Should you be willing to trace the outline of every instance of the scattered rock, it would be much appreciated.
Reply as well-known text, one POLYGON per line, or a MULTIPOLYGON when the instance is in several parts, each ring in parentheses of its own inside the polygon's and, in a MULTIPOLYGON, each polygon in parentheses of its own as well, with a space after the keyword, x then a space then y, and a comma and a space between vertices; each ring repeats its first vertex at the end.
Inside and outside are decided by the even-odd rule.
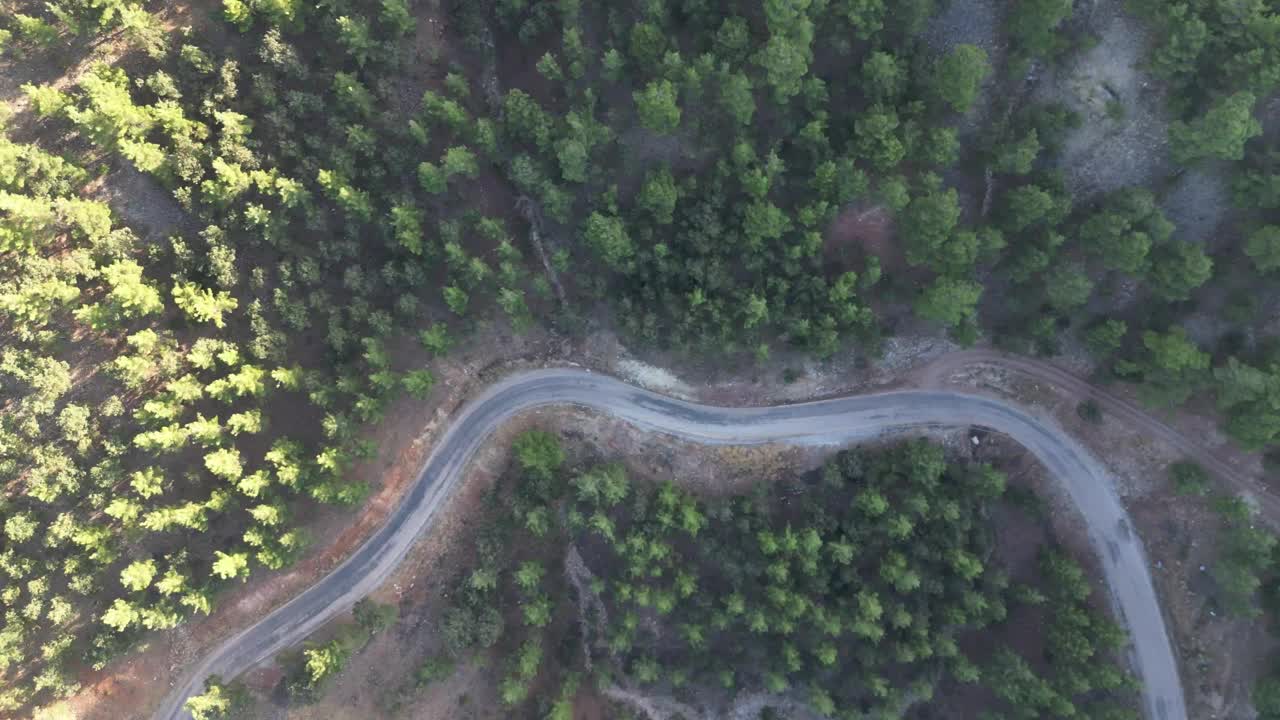
POLYGON ((1134 185, 1145 184, 1168 173, 1170 166, 1167 150, 1168 121, 1164 89, 1141 68, 1152 41, 1144 25, 1124 12, 1120 1, 1099 3, 1092 15, 1083 19, 1086 31, 1098 36, 1098 44, 1062 66, 1047 68, 1032 97, 1041 103, 1061 102, 1081 115, 1082 124, 1068 135, 1059 160, 1070 190, 1080 203, 1095 195, 1134 185))
POLYGON ((651 390, 686 399, 690 399, 694 397, 697 391, 667 369, 649 365, 638 360, 627 358, 618 360, 616 367, 617 371, 625 378, 641 386, 651 390))

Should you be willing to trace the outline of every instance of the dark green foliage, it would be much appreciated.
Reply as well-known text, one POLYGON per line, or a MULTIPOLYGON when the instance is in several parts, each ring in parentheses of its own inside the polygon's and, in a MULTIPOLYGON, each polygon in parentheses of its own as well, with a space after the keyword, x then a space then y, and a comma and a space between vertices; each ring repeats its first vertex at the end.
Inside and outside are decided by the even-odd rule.
POLYGON ((522 470, 535 478, 547 481, 552 479, 565 460, 565 454, 559 443, 559 439, 553 434, 541 431, 531 431, 522 434, 516 441, 513 448, 522 470))
POLYGON ((1280 719, 1280 679, 1273 675, 1261 679, 1253 686, 1252 699, 1255 709, 1258 713, 1259 720, 1275 720, 1280 719))
MULTIPOLYGON (((221 5, 236 42, 210 42, 219 35, 167 34, 146 3, 19 0, 0 21, 0 50, 10 62, 63 62, 109 35, 128 44, 127 62, 70 74, 65 84, 23 87, 31 109, 20 128, 40 146, 0 137, 0 323, 6 332, 0 371, 0 470, 15 481, 3 496, 7 618, 0 642, 0 715, 68 691, 73 657, 98 667, 145 630, 172 628, 192 612, 209 613, 220 585, 286 565, 305 544, 296 502, 359 503, 369 487, 349 470, 372 450, 361 431, 404 397, 431 399, 436 376, 405 350, 414 336, 435 357, 493 318, 520 333, 554 305, 569 319, 609 302, 626 341, 689 352, 751 355, 766 371, 769 354, 788 346, 822 359, 848 349, 874 356, 882 333, 912 308, 966 345, 991 329, 1049 353, 1083 308, 1103 308, 1115 270, 1138 279, 1137 303, 1119 319, 1082 331, 1092 351, 1162 404, 1212 386, 1228 433, 1244 447, 1265 448, 1280 436, 1280 393, 1266 348, 1224 341, 1211 376, 1206 356, 1172 331, 1196 298, 1212 312, 1226 286, 1228 321, 1255 322, 1268 306, 1252 284, 1279 267, 1280 162, 1256 136, 1255 99, 1270 98, 1280 76, 1272 22, 1259 3, 1133 1, 1159 35, 1151 66, 1173 85, 1172 152, 1184 163, 1245 157, 1232 185, 1243 213, 1241 239, 1175 241, 1152 193, 1130 188, 1074 213, 1054 156, 1079 118, 1063 107, 1014 102, 973 148, 961 145, 953 114, 971 107, 989 69, 983 51, 965 45, 938 59, 919 40, 934 2, 869 0, 645 3, 622 9, 558 0, 453 3, 438 65, 417 31, 422 8, 403 0, 359 4, 229 0, 221 5), (157 243, 99 202, 135 171, 180 205, 182 219, 157 243), (988 214, 932 174, 975 181, 986 167, 995 173, 988 214), (419 70, 443 85, 416 98, 402 97, 419 70), (497 68, 505 96, 480 68, 497 68)), ((545 510, 566 488, 560 449, 527 439, 515 458, 530 490, 518 522, 542 539, 569 523, 626 538, 631 511, 582 489, 593 512, 577 520, 545 510)), ((1066 0, 1010 3, 1011 75, 992 85, 995 108, 1028 57, 1054 58, 1074 43, 1066 0)), ((497 643, 505 630, 494 553, 445 623, 453 653, 497 643)), ((313 647, 294 688, 312 694, 351 649, 342 643, 313 647)), ((505 673, 504 697, 533 691, 528 666, 555 650, 533 643, 505 673)), ((842 693, 793 677, 791 686, 822 709, 851 712, 842 693)), ((778 668, 759 678, 717 666, 701 675, 727 687, 788 681, 778 668)), ((659 653, 653 648, 624 664, 663 683, 659 653)), ((555 623, 539 596, 522 597, 537 625, 555 623)), ((805 649, 824 667, 832 651, 819 643, 805 649)), ((612 473, 584 477, 620 493, 612 473)), ((1111 717, 1103 706, 1079 709, 1082 716, 1111 717)), ((371 629, 386 615, 360 607, 371 629)), ((978 672, 955 661, 956 676, 978 672)))
POLYGON ((809 485, 790 503, 773 502, 768 490, 706 502, 668 483, 631 485, 620 465, 599 466, 570 476, 561 494, 536 494, 520 479, 499 494, 512 518, 499 521, 513 549, 534 542, 521 526, 549 547, 538 555, 559 563, 567 544, 591 561, 590 599, 577 597, 540 561, 510 559, 495 566, 482 543, 480 564, 465 573, 447 617, 470 618, 481 594, 491 609, 495 588, 512 587, 519 602, 503 612, 520 620, 501 645, 502 701, 512 707, 531 702, 530 687, 557 687, 585 662, 583 648, 592 655, 594 668, 642 685, 715 686, 747 692, 802 688, 815 712, 831 714, 852 708, 878 713, 900 714, 907 698, 928 700, 940 675, 964 682, 984 682, 1011 704, 1025 700, 1035 707, 1089 707, 1132 682, 1108 660, 1125 639, 1117 627, 1090 609, 1090 587, 1081 569, 1064 556, 1051 552, 1044 557, 1045 592, 1009 592, 1007 577, 993 565, 985 511, 1005 493, 1005 476, 987 465, 948 465, 940 446, 912 440, 887 449, 842 451, 823 467, 821 482, 809 485), (1017 655, 1000 655, 1007 668, 988 677, 959 649, 963 635, 1003 622, 1014 595, 1052 604, 1047 660, 1051 671, 1042 679, 1017 655), (609 622, 588 622, 586 637, 566 640, 556 663, 547 663, 548 628, 577 633, 576 617, 599 602, 609 622), (561 518, 536 532, 537 517, 561 518))
MULTIPOLYGON (((1083 570, 1067 556, 1055 551, 1041 551, 1040 568, 1044 579, 1043 592, 1038 598, 1044 602, 1049 620, 1046 655, 1051 670, 1041 679, 1023 659, 1006 650, 998 652, 983 673, 984 681, 1006 705, 1004 709, 1010 717, 1032 719, 1046 715, 1071 716, 1082 711, 1076 697, 1093 689, 1115 690, 1133 685, 1133 681, 1113 666, 1099 663, 1107 654, 1117 652, 1125 643, 1124 633, 1115 623, 1099 614, 1087 603, 1091 591, 1083 570)), ((1098 717, 1093 708, 1097 700, 1093 698, 1082 712, 1087 717, 1098 717)))
POLYGON ((1223 520, 1221 546, 1218 559, 1211 572, 1218 586, 1220 600, 1227 611, 1237 615, 1252 617, 1259 615, 1261 611, 1257 603, 1257 596, 1265 578, 1273 576, 1277 537, 1269 531, 1257 526, 1253 517, 1254 511, 1244 499, 1236 497, 1218 497, 1214 501, 1215 508, 1223 520))
POLYGON ((1000 214, 1002 225, 1008 232, 1022 232, 1040 226, 1055 227, 1065 219, 1071 210, 1071 199, 1064 194, 1057 192, 1055 188, 1036 185, 1024 185, 1011 190, 1005 195, 1000 214))
POLYGON ((1037 129, 1032 128, 1018 140, 1005 142, 997 149, 994 161, 994 169, 998 172, 1022 175, 1030 173, 1037 157, 1042 149, 1037 129))
POLYGON ((871 100, 878 102, 894 103, 898 100, 906 85, 906 72, 899 60, 891 52, 877 51, 871 53, 864 62, 861 69, 864 91, 871 100))
POLYGON ((975 282, 944 277, 937 280, 922 291, 916 301, 915 312, 921 317, 951 327, 958 326, 961 322, 973 317, 977 303, 983 292, 982 287, 975 282))
POLYGON ((1148 277, 1148 284, 1156 296, 1167 301, 1181 301, 1190 298, 1192 291, 1203 285, 1213 276, 1213 262, 1199 245, 1185 242, 1170 242, 1153 254, 1151 267, 1148 277))
POLYGON ((1158 207, 1152 193, 1142 188, 1131 188, 1115 193, 1105 201, 1101 210, 1088 218, 1080 227, 1079 236, 1086 250, 1100 257, 1106 268, 1139 275, 1148 267, 1148 256, 1153 246, 1159 246, 1168 242, 1174 229, 1158 207))
POLYGON ((739 16, 729 16, 724 19, 715 34, 713 40, 717 56, 734 63, 739 64, 745 59, 751 43, 751 35, 749 26, 746 20, 739 16))
MULTIPOLYGON (((1015 283, 1029 285, 1038 280, 1043 281, 1042 274, 1052 268, 1066 239, 1060 228, 1071 211, 1071 200, 1062 187, 1060 179, 1052 176, 1045 176, 1032 183, 1013 187, 995 202, 994 218, 1008 248, 1002 259, 1003 270, 1015 283)), ((1044 319, 1028 318, 1028 325, 1043 324, 1044 319)))
POLYGON ((1180 404, 1205 383, 1210 357, 1189 339, 1181 327, 1163 333, 1147 331, 1142 334, 1143 349, 1134 360, 1117 361, 1115 368, 1118 373, 1138 379, 1143 383, 1140 394, 1145 401, 1153 405, 1166 407, 1180 404))
POLYGON ((1270 225, 1258 229, 1249 236, 1244 251, 1247 256, 1252 260, 1255 267, 1260 273, 1269 273, 1280 269, 1280 226, 1270 225))
POLYGON ((371 634, 378 633, 394 624, 398 614, 397 608, 393 605, 381 605, 366 598, 357 602, 353 609, 355 621, 362 629, 371 634))
POLYGON ((1096 324, 1087 330, 1084 336, 1085 344, 1094 356, 1101 359, 1106 358, 1121 348, 1122 342, 1128 331, 1125 321, 1113 319, 1107 319, 1096 324))
POLYGON ((599 213, 593 213, 585 222, 582 233, 584 242, 597 253, 607 266, 619 270, 623 269, 634 253, 634 247, 626 228, 624 221, 620 218, 607 216, 599 213))
POLYGON ((977 257, 954 257, 958 254, 951 248, 953 235, 960 217, 960 209, 955 189, 943 190, 936 178, 923 193, 916 194, 901 215, 899 227, 907 245, 906 256, 909 262, 916 265, 928 265, 938 271, 954 268, 960 273, 967 271, 977 257))
POLYGON ((450 677, 455 670, 456 664, 454 660, 447 656, 436 656, 427 659, 418 670, 415 675, 415 680, 418 687, 425 687, 450 677))
POLYGON ((677 102, 677 95, 674 86, 669 80, 650 82, 644 89, 633 94, 640 123, 646 128, 659 134, 671 134, 680 126, 681 110, 677 102))
POLYGON ((630 54, 640 67, 647 71, 658 65, 666 48, 666 36, 662 29, 651 22, 643 22, 633 25, 630 34, 630 54))
POLYGON ((637 198, 637 203, 640 208, 648 212, 656 223, 663 225, 669 225, 673 220, 676 205, 679 195, 679 191, 669 169, 665 166, 648 174, 637 198))
POLYGON ((1241 446, 1251 450, 1261 450, 1280 437, 1280 367, 1273 364, 1263 368, 1258 368, 1232 357, 1225 364, 1214 369, 1213 374, 1219 407, 1227 416, 1225 429, 1241 446))
POLYGON ((1018 53, 1024 56, 1053 55, 1063 44, 1061 36, 1057 31, 1059 25, 1071 15, 1073 5, 1072 0, 1021 0, 1010 5, 1006 21, 1006 27, 1018 53))
POLYGON ((763 69, 766 81, 773 89, 775 101, 781 105, 800 92, 802 80, 808 71, 808 66, 812 59, 812 44, 814 33, 814 23, 806 12, 816 6, 808 0, 764 0, 763 5, 769 36, 764 45, 753 55, 752 60, 763 69))
POLYGON ((1155 24, 1162 41, 1150 60, 1156 72, 1172 82, 1179 107, 1189 109, 1206 104, 1207 99, 1241 90, 1260 96, 1268 95, 1280 82, 1280 49, 1268 31, 1275 18, 1265 3, 1236 4, 1226 0, 1200 0, 1184 3, 1170 3, 1159 0, 1131 0, 1130 7, 1155 24))
POLYGON ((990 69, 986 53, 982 49, 975 46, 961 44, 938 61, 931 73, 931 83, 932 89, 938 100, 956 112, 964 113, 970 108, 977 97, 983 81, 990 69))
POLYGON ((503 107, 504 128, 513 139, 530 143, 536 148, 544 150, 550 145, 552 129, 551 119, 534 99, 518 88, 509 91, 504 98, 503 107))
POLYGON ((501 636, 503 628, 502 619, 495 608, 464 606, 451 608, 446 614, 440 630, 447 649, 455 656, 460 655, 473 648, 487 648, 495 644, 501 636))
POLYGON ((886 172, 897 166, 905 156, 906 150, 897 133, 900 126, 900 118, 891 108, 876 105, 868 111, 859 115, 855 121, 855 151, 858 157, 870 163, 877 171, 886 172))
POLYGON ((1049 306, 1059 312, 1066 312, 1083 305, 1087 302, 1093 290, 1094 285, 1081 265, 1063 264, 1054 268, 1047 274, 1045 290, 1049 306))
POLYGON ((1238 92, 1209 107, 1203 115, 1189 122, 1176 122, 1170 128, 1169 134, 1173 157, 1180 163, 1188 164, 1205 159, 1239 160, 1243 158, 1245 144, 1252 138, 1262 134, 1261 124, 1252 116, 1257 97, 1247 92, 1238 92))
MULTIPOLYGON (((522 192, 540 201, 547 216, 577 229, 580 240, 566 247, 585 267, 612 272, 576 276, 584 301, 612 300, 624 332, 635 341, 686 350, 763 354, 781 342, 827 357, 851 341, 873 346, 880 332, 876 319, 858 293, 879 278, 880 267, 855 249, 826 247, 832 222, 847 204, 869 196, 874 173, 953 167, 962 153, 956 130, 936 120, 912 83, 912 39, 934 8, 933 2, 898 3, 889 14, 881 3, 770 2, 762 6, 711 8, 704 3, 688 3, 677 12, 650 5, 630 17, 611 12, 605 37, 599 38, 602 72, 564 83, 571 113, 562 123, 532 101, 531 90, 510 89, 502 108, 512 158, 506 173, 522 192), (840 71, 811 69, 817 36, 848 26, 856 36, 875 40, 875 51, 859 49, 839 59, 867 78, 865 83, 848 83, 840 71), (592 147, 571 114, 608 117, 616 127, 617 146, 592 147), (851 92, 871 103, 865 111, 848 112, 851 92), (554 164, 572 191, 549 184, 554 164), (766 97, 776 106, 761 109, 766 97)), ((962 281, 980 258, 991 257, 1000 246, 998 233, 961 228, 957 217, 944 237, 921 232, 923 262, 962 281)), ((981 50, 965 46, 940 61, 936 73, 919 66, 920 75, 942 79, 932 100, 947 107, 968 105, 989 68, 981 50)), ((908 206, 915 178, 895 175, 876 179, 877 195, 896 211, 908 206)), ((975 295, 961 311, 968 336, 976 332, 975 295)), ((525 12, 506 9, 498 16, 515 18, 525 12)), ((948 189, 934 186, 938 198, 948 197, 948 189)), ((559 74, 570 75, 558 54, 559 74)))
POLYGON ((1077 414, 1082 419, 1092 424, 1101 424, 1103 420, 1103 414, 1101 409, 1097 403, 1092 400, 1085 400, 1077 405, 1077 414))
POLYGON ((1248 156, 1241 171, 1235 177, 1233 187, 1236 204, 1243 207, 1270 210, 1280 209, 1280 154, 1272 147, 1266 151, 1248 156))
POLYGON ((938 8, 939 3, 935 0, 896 0, 891 3, 887 3, 882 0, 856 0, 848 5, 860 4, 865 7, 884 6, 888 11, 886 21, 887 28, 895 32, 899 38, 909 38, 917 35, 923 31, 928 20, 938 8))
POLYGON ((1170 464, 1169 475, 1177 492, 1183 495, 1196 495, 1200 496, 1207 495, 1210 489, 1208 473, 1199 465, 1190 461, 1182 461, 1170 464))
POLYGON ((720 86, 719 95, 721 104, 728 115, 737 123, 741 125, 749 125, 756 111, 756 107, 751 80, 747 75, 740 73, 733 73, 725 76, 720 86))

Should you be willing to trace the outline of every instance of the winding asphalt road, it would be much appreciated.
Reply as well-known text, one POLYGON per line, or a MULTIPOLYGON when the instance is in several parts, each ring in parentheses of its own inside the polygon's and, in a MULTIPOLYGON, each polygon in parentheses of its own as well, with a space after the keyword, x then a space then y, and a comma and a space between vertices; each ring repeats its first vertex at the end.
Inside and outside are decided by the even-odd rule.
POLYGON ((1007 435, 1033 453, 1064 488, 1086 519, 1091 541, 1102 562, 1114 606, 1131 639, 1133 668, 1143 686, 1145 713, 1150 720, 1186 720, 1187 716, 1175 658, 1142 548, 1105 468, 1051 419, 999 400, 949 391, 899 391, 764 408, 722 408, 691 404, 646 391, 606 376, 570 369, 552 369, 516 374, 488 388, 460 412, 428 458, 423 471, 386 522, 353 555, 316 584, 251 627, 228 639, 181 680, 165 699, 155 717, 164 720, 188 717, 181 707, 186 697, 201 691, 205 678, 215 674, 229 680, 305 637, 385 582, 461 479, 472 456, 497 428, 515 415, 555 404, 579 406, 612 415, 638 427, 708 444, 837 444, 924 427, 981 426, 1007 435))
POLYGON ((1152 416, 1148 410, 1092 384, 1064 369, 1051 363, 989 349, 973 349, 946 353, 917 371, 919 384, 924 387, 940 387, 948 376, 958 371, 982 364, 1015 371, 1040 381, 1056 385, 1077 400, 1093 399, 1109 417, 1120 422, 1127 428, 1158 439, 1204 467, 1218 478, 1227 482, 1238 493, 1247 495, 1260 511, 1255 517, 1268 526, 1280 530, 1280 498, 1250 471, 1233 466, 1230 449, 1221 453, 1207 447, 1152 416))

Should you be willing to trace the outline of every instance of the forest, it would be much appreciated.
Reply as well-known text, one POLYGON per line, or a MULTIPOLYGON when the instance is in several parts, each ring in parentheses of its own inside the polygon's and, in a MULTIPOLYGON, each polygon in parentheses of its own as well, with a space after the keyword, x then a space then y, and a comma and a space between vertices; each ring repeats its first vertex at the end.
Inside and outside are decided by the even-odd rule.
MULTIPOLYGON (((0 73, 14 90, 0 106, 0 590, 0 713, 21 713, 77 692, 80 674, 119 657, 152 633, 209 613, 224 589, 293 563, 309 545, 304 521, 318 504, 358 508, 371 488, 350 469, 377 451, 367 436, 398 397, 427 398, 437 382, 430 363, 487 326, 578 336, 607 325, 637 348, 767 367, 772 356, 875 359, 900 329, 1046 356, 1083 346, 1100 367, 1095 381, 1132 383, 1148 406, 1212 412, 1232 441, 1280 466, 1280 349, 1273 322, 1280 257, 1280 140, 1263 126, 1280 78, 1280 10, 1266 0, 1131 0, 1123 4, 1153 35, 1143 66, 1164 90, 1169 171, 1155 181, 1077 198, 1059 166, 1066 143, 1085 120, 1071 107, 1025 91, 1034 78, 1094 46, 1069 0, 1019 0, 1000 12, 1001 51, 932 41, 927 29, 948 4, 940 0, 648 0, 595 4, 572 0, 206 0, 176 21, 166 3, 123 0, 0 0, 0 73), (1227 178, 1231 218, 1206 236, 1189 236, 1172 221, 1166 194, 1177 177, 1210 170, 1227 178), (893 225, 888 249, 831 241, 831 229, 850 208, 883 210, 893 225), (155 190, 182 220, 158 237, 147 231, 145 200, 103 192, 126 177, 155 190), (428 18, 447 27, 446 40, 423 50, 428 18), (1189 332, 1206 316, 1220 332, 1189 332)), ((890 672, 852 654, 833 661, 878 677, 928 678, 934 667, 903 626, 893 633, 908 659, 890 672)), ((1252 608, 1275 542, 1249 537, 1239 555, 1241 601, 1252 608)), ((991 590, 940 562, 939 607, 991 590)), ((669 531, 656 519, 609 505, 587 513, 619 527, 669 531)), ((656 651, 622 631, 615 641, 626 666, 653 667, 656 651)), ((803 570, 795 587, 777 582, 796 609, 826 595, 803 570)), ((866 688, 829 702, 889 708, 903 697, 866 688)), ((782 532, 766 514, 743 516, 751 533, 782 532)), ((712 628, 715 609, 689 606, 685 622, 712 628)), ((791 640, 802 659, 821 652, 822 639, 791 640)), ((622 568, 639 551, 604 538, 622 568)), ((649 606, 611 595, 615 617, 649 606)), ((1244 525, 1250 513, 1223 500, 1222 516, 1244 525)), ((670 540, 696 564, 708 547, 670 540)), ((832 692, 803 659, 816 697, 832 692)), ((1076 696, 1063 686, 1041 694, 1063 703, 1076 696)), ((741 580, 764 556, 739 557, 741 580)), ((722 672, 690 666, 690 677, 722 672)))
MULTIPOLYGON (((990 720, 1051 717, 1132 718, 1134 680, 1115 662, 1126 634, 1099 609, 1084 571, 1064 548, 1046 542, 1015 579, 1003 565, 990 519, 997 504, 1018 513, 1039 512, 1025 492, 1006 498, 1006 475, 987 464, 948 460, 941 445, 925 440, 841 451, 794 486, 766 486, 727 497, 701 498, 667 481, 634 481, 619 462, 574 466, 556 434, 532 429, 514 439, 512 465, 489 495, 485 517, 476 527, 474 562, 457 572, 439 631, 439 652, 426 656, 400 697, 445 680, 461 666, 478 663, 498 675, 497 694, 507 717, 572 718, 575 698, 585 687, 635 689, 647 696, 729 709, 737 698, 767 693, 762 718, 792 716, 794 697, 822 718, 930 717, 929 705, 955 698, 959 686, 978 688, 981 717, 990 720), (1033 618, 1046 629, 1035 641, 1011 628, 1033 618)), ((302 702, 323 689, 395 609, 366 605, 330 640, 314 643, 293 657, 285 685, 302 702)), ((191 703, 234 710, 235 687, 214 683, 191 703)), ((621 701, 611 711, 624 718, 631 708, 621 701)))

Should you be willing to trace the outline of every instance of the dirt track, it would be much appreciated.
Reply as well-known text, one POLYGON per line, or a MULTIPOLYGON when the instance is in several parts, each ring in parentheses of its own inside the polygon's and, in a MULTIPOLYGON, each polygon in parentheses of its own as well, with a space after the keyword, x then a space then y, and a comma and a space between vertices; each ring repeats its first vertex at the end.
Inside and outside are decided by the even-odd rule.
MULTIPOLYGON (((1185 720, 1186 712, 1176 663, 1139 537, 1133 533, 1113 480, 1102 464, 1050 419, 1003 400, 950 391, 902 391, 762 408, 717 408, 675 400, 630 386, 612 378, 579 370, 555 369, 516 374, 494 385, 460 411, 426 463, 422 473, 383 527, 331 574, 253 626, 230 638, 192 670, 166 699, 156 717, 166 720, 183 717, 182 702, 213 673, 229 680, 285 648, 295 644, 386 580, 430 521, 443 500, 464 476, 468 461, 496 428, 515 415, 550 405, 574 405, 610 414, 639 427, 709 444, 755 444, 771 442, 827 445, 867 439, 914 428, 944 426, 983 426, 1006 434, 1033 453, 1067 492, 1083 516, 1102 564, 1115 607, 1133 642, 1133 667, 1142 683, 1146 715, 1154 720, 1185 720)), ((947 364, 941 362, 933 381, 947 372, 947 364)))
POLYGON ((949 375, 978 364, 987 364, 1016 372, 1061 388, 1077 401, 1092 400, 1105 411, 1131 429, 1163 441, 1231 485, 1236 492, 1246 494, 1257 503, 1260 510, 1259 519, 1273 527, 1280 527, 1280 499, 1252 474, 1236 469, 1216 452, 1189 438, 1132 403, 1089 383, 1066 370, 1052 364, 992 350, 981 349, 949 353, 921 368, 916 377, 917 386, 928 388, 941 388, 949 375))

